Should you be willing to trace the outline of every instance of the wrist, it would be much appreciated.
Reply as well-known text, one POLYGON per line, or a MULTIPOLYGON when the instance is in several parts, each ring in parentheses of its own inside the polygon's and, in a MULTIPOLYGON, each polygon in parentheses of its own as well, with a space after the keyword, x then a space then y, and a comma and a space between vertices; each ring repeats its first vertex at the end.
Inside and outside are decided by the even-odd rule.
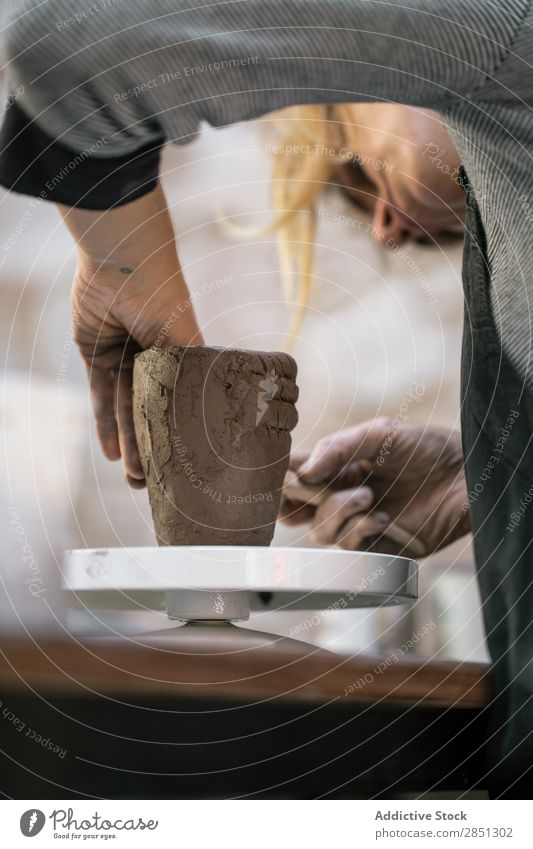
POLYGON ((455 526, 456 533, 455 534, 456 538, 467 535, 471 532, 471 528, 470 505, 467 492, 466 481, 462 470, 453 492, 449 494, 455 502, 456 506, 454 511, 457 518, 455 526))
POLYGON ((99 280, 105 279, 108 285, 123 286, 126 281, 131 285, 142 284, 147 292, 154 288, 171 284, 187 292, 176 250, 154 252, 150 255, 143 253, 142 246, 137 246, 136 250, 117 251, 104 258, 93 252, 80 248, 78 254, 78 271, 86 281, 90 281, 93 277, 99 280))
POLYGON ((126 205, 114 209, 94 211, 59 206, 59 210, 78 247, 81 267, 89 271, 120 272, 121 268, 137 269, 144 265, 152 270, 159 269, 171 272, 179 268, 173 225, 162 188, 158 186, 154 191, 126 205))

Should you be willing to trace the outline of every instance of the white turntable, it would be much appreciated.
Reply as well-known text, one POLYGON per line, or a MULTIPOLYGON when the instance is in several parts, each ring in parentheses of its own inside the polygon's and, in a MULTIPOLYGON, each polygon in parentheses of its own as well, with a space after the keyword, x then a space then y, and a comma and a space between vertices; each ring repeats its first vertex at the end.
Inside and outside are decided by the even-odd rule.
POLYGON ((66 606, 122 610, 166 610, 170 619, 185 621, 242 621, 248 618, 251 611, 366 608, 405 603, 417 598, 417 563, 409 558, 381 554, 318 548, 211 546, 177 547, 169 546, 73 550, 66 553, 65 562, 64 590, 66 606))

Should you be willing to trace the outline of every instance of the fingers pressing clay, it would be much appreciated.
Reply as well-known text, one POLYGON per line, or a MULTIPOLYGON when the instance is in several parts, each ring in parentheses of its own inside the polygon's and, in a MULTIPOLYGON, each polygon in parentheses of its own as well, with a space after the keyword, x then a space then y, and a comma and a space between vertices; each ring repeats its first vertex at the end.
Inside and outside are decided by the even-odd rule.
POLYGON ((288 355, 201 346, 188 347, 151 348, 135 357, 133 384, 133 409, 135 430, 142 468, 146 479, 157 538, 161 545, 269 545, 273 535, 284 476, 288 467, 291 441, 290 432, 298 420, 294 404, 297 398, 296 363, 288 355))

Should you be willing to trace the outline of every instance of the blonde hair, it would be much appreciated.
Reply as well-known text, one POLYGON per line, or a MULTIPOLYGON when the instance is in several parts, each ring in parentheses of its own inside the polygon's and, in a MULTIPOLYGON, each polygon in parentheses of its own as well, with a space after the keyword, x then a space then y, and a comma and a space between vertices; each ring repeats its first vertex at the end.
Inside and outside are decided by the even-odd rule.
POLYGON ((286 108, 261 120, 273 133, 276 142, 268 146, 273 157, 272 174, 272 205, 275 215, 269 223, 259 228, 240 227, 224 221, 232 233, 244 236, 256 236, 276 233, 284 296, 286 302, 294 304, 286 336, 285 351, 291 350, 301 328, 305 310, 314 281, 313 270, 317 214, 316 203, 318 197, 330 180, 335 167, 344 160, 338 153, 343 138, 342 124, 332 111, 337 107, 310 105, 286 108))

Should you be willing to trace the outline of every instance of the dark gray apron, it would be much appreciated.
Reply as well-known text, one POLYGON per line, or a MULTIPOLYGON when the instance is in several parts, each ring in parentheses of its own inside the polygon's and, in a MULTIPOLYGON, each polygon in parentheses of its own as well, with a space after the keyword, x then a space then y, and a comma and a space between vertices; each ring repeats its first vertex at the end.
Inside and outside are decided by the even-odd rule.
POLYGON ((491 706, 487 748, 488 787, 492 798, 533 798, 533 404, 533 400, 501 347, 492 313, 484 231, 476 201, 465 172, 461 168, 461 179, 467 195, 467 212, 463 272, 465 315, 462 358, 462 436, 478 577, 489 649, 493 663, 493 685, 495 698, 491 706))

